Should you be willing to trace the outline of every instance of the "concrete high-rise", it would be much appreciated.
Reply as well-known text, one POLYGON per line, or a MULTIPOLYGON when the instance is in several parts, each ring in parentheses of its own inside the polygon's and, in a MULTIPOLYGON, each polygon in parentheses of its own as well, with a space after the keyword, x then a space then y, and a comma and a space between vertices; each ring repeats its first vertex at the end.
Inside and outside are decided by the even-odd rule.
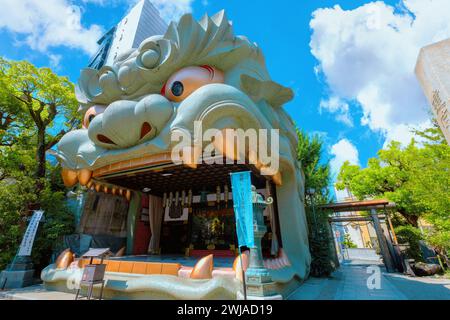
POLYGON ((128 13, 117 25, 113 27, 98 41, 99 47, 97 52, 88 64, 89 67, 99 69, 105 65, 112 65, 115 59, 122 54, 133 48, 137 48, 142 41, 147 38, 154 35, 164 34, 168 26, 160 16, 158 11, 153 5, 150 0, 141 0, 138 4, 131 9, 128 13))

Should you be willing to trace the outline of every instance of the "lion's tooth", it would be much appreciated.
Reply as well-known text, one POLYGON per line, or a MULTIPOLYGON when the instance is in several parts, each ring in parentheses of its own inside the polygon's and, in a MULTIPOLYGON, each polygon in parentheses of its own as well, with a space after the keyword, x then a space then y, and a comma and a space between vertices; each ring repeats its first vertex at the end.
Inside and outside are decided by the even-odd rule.
POLYGON ((258 160, 257 152, 251 149, 248 152, 248 156, 247 156, 249 164, 253 165, 258 169, 259 169, 258 165, 261 163, 258 160))
POLYGON ((91 178, 88 183, 87 182, 86 186, 89 190, 94 184, 94 182, 91 178))
POLYGON ((282 184, 282 177, 280 172, 278 171, 273 175, 271 177, 273 181, 277 186, 281 186, 282 184))
POLYGON ((79 183, 83 186, 86 186, 89 182, 91 179, 92 175, 92 171, 88 169, 82 169, 77 171, 77 175, 79 183))
POLYGON ((233 139, 227 139, 226 134, 226 130, 228 129, 222 129, 222 134, 217 136, 215 136, 213 143, 214 146, 216 150, 217 150, 223 155, 227 158, 234 161, 236 160, 240 160, 240 156, 237 149, 237 145, 234 143, 233 139))
POLYGON ((185 165, 190 168, 195 169, 197 168, 199 158, 201 157, 202 152, 202 148, 199 146, 195 146, 193 147, 187 147, 187 153, 183 152, 182 158, 184 165, 185 165))
POLYGON ((72 187, 78 182, 78 178, 77 173, 76 171, 64 168, 63 168, 61 172, 62 178, 65 186, 68 187, 72 187))
POLYGON ((271 177, 272 181, 278 186, 281 186, 282 184, 282 178, 281 174, 278 170, 274 170, 266 166, 261 166, 260 170, 259 168, 261 174, 267 176, 271 177))

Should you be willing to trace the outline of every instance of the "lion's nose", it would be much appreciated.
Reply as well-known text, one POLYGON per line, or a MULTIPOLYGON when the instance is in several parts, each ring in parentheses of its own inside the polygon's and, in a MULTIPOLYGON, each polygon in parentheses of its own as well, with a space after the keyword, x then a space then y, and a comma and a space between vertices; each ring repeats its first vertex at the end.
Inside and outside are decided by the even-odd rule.
POLYGON ((171 102, 161 95, 154 94, 146 97, 138 102, 125 100, 117 101, 109 105, 104 112, 93 119, 89 127, 88 132, 89 137, 95 144, 108 149, 117 149, 130 147, 151 139, 159 133, 170 119, 173 113, 173 106, 171 102))

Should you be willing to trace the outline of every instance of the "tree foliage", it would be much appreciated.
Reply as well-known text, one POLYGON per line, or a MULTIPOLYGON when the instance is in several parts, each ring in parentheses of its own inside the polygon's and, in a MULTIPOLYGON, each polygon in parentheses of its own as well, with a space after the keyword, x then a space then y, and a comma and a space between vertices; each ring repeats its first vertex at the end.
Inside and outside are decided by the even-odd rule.
POLYGON ((420 142, 414 139, 405 147, 394 141, 378 152, 378 157, 369 159, 366 169, 345 162, 339 173, 337 187, 341 189, 348 187, 358 199, 370 198, 385 198, 396 203, 396 209, 410 226, 417 227, 419 218, 423 218, 434 226, 427 235, 427 240, 435 246, 443 250, 450 250, 450 147, 445 141, 440 129, 436 126, 422 131, 415 131, 416 137, 420 142))
POLYGON ((33 261, 38 267, 47 264, 54 245, 63 235, 72 232, 73 220, 67 208, 64 197, 66 190, 63 185, 59 174, 60 168, 52 167, 48 162, 45 153, 57 143, 64 133, 79 124, 79 119, 75 114, 77 107, 73 85, 67 78, 56 75, 49 68, 38 68, 25 61, 16 62, 0 58, 0 249, 0 269, 10 262, 16 253, 27 224, 27 219, 31 214, 33 209, 44 209, 45 222, 40 226, 33 250, 33 261))
POLYGON ((2 126, 1 137, 2 145, 12 147, 21 143, 34 150, 36 165, 34 169, 34 177, 38 179, 45 177, 46 169, 46 152, 56 144, 65 133, 79 125, 79 117, 76 112, 78 107, 74 92, 74 87, 67 77, 58 76, 48 68, 38 68, 26 61, 11 61, 0 58, 0 90, 2 126), (51 133, 55 126, 62 127, 56 134, 51 133))
POLYGON ((305 179, 305 188, 306 192, 305 197, 307 218, 309 230, 309 243, 312 260, 310 272, 312 276, 321 277, 330 275, 336 266, 334 242, 330 230, 330 226, 328 221, 329 213, 318 209, 317 205, 329 202, 328 188, 330 181, 330 170, 328 162, 323 161, 323 142, 319 135, 310 136, 297 129, 298 141, 297 158, 301 165, 305 179))
POLYGON ((308 204, 312 199, 316 204, 329 202, 329 196, 328 187, 330 183, 330 167, 328 162, 323 160, 323 141, 319 135, 309 135, 300 130, 297 130, 298 142, 297 155, 297 159, 300 163, 305 177, 305 189, 307 193, 311 193, 308 191, 314 191, 314 199, 310 197, 305 197, 308 204))
POLYGON ((423 238, 419 229, 414 227, 410 225, 402 225, 395 228, 395 232, 400 243, 407 244, 409 245, 405 253, 406 253, 407 257, 411 259, 415 259, 417 261, 423 261, 419 241, 423 239, 423 238))

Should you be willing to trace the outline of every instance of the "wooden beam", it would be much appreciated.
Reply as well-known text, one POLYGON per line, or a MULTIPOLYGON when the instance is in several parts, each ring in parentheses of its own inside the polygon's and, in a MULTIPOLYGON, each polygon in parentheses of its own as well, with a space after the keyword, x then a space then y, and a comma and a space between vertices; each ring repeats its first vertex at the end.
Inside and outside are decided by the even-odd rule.
POLYGON ((319 206, 320 209, 326 210, 330 210, 334 212, 344 212, 365 211, 369 211, 373 209, 377 210, 387 208, 395 207, 394 203, 388 201, 388 200, 379 199, 377 200, 373 200, 355 201, 347 202, 335 203, 319 206))
MULTIPOLYGON (((333 217, 328 220, 331 222, 358 222, 371 221, 373 220, 372 217, 365 217, 359 216, 361 217, 333 217)), ((381 219, 383 219, 383 217, 378 217, 381 219)))

